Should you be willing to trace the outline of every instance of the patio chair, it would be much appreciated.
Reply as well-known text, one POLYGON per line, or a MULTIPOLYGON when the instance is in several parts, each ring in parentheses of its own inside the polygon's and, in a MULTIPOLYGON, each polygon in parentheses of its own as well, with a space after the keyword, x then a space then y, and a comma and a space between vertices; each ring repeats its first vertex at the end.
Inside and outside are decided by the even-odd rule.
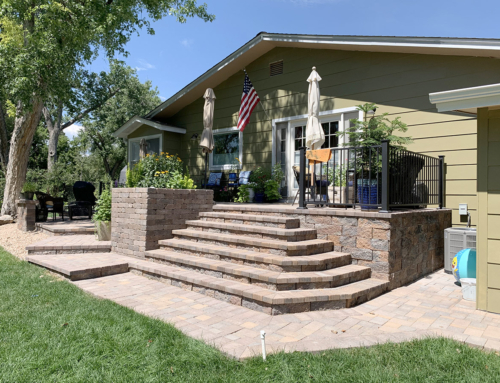
POLYGON ((237 173, 229 173, 228 176, 228 186, 229 188, 233 188, 238 187, 239 183, 238 182, 238 177, 237 173))
POLYGON ((36 222, 46 222, 49 213, 52 213, 52 217, 54 222, 56 219, 56 214, 59 213, 64 222, 64 198, 53 197, 48 194, 39 191, 35 193, 40 206, 36 206, 36 222))
MULTIPOLYGON (((310 179, 311 175, 310 173, 306 173, 305 178, 305 184, 306 186, 305 195, 309 195, 311 198, 311 190, 310 179)), ((297 184, 300 185, 300 168, 297 166, 292 166, 292 168, 297 184)), ((298 196, 300 191, 300 187, 299 187, 292 203, 292 207, 293 206, 298 196)))
POLYGON ((239 175, 238 185, 245 185, 249 183, 249 179, 252 172, 253 171, 241 171, 239 175))
POLYGON ((96 202, 96 198, 94 195, 95 189, 94 185, 88 182, 81 181, 77 181, 73 186, 73 191, 76 201, 70 203, 68 207, 69 217, 72 221, 75 216, 84 216, 90 219, 93 213, 93 208, 96 202))
MULTIPOLYGON (((224 173, 221 172, 217 173, 210 173, 206 187, 208 189, 220 189, 222 182, 223 174, 224 173)), ((202 188, 206 185, 202 184, 202 188)))

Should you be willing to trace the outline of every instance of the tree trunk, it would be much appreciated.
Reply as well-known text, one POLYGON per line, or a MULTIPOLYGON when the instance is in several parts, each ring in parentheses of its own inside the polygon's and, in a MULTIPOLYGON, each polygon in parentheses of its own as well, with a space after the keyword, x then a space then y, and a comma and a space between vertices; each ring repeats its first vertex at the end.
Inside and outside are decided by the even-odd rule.
POLYGON ((0 215, 10 215, 14 217, 17 215, 17 208, 16 203, 25 181, 29 156, 33 138, 35 132, 41 117, 43 103, 37 99, 32 102, 32 109, 28 112, 21 113, 23 109, 18 105, 18 114, 22 117, 16 117, 10 145, 9 159, 6 174, 6 181, 3 204, 0 215))
POLYGON ((8 142, 7 129, 5 117, 2 106, 0 100, 0 168, 5 172, 7 167, 8 157, 8 142))
POLYGON ((60 134, 62 130, 58 129, 52 129, 54 130, 49 130, 49 134, 48 155, 48 159, 47 166, 49 171, 51 171, 56 163, 57 161, 57 149, 58 141, 60 134))

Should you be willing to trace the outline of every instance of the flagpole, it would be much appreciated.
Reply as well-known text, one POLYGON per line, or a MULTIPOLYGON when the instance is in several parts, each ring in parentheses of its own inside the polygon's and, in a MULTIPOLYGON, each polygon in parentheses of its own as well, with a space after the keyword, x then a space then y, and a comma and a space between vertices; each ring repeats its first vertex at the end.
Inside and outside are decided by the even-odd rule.
MULTIPOLYGON (((267 114, 267 110, 265 109, 261 99, 260 98, 259 96, 259 102, 266 115, 269 120, 271 120, 271 119, 268 113, 267 114)), ((244 71, 247 76, 249 74, 247 73, 245 68, 242 70, 244 71)))

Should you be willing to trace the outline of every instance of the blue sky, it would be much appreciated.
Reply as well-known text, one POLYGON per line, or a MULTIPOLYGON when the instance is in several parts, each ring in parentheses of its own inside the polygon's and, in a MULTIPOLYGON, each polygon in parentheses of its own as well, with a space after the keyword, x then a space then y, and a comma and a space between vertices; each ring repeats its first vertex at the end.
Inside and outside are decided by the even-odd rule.
MULTIPOLYGON (((206 23, 192 18, 185 24, 179 24, 170 16, 153 24, 156 34, 152 36, 143 31, 126 45, 130 56, 124 59, 127 64, 137 69, 141 81, 151 80, 158 89, 163 100, 169 97, 251 39, 260 32, 350 35, 422 36, 500 38, 500 2, 479 0, 474 1, 426 0, 409 1, 405 0, 238 0, 206 0, 209 12, 217 16, 213 23, 206 23)), ((94 70, 107 69, 106 59, 100 58, 90 67, 94 70)), ((73 135, 71 131, 66 131, 69 136, 73 135)))

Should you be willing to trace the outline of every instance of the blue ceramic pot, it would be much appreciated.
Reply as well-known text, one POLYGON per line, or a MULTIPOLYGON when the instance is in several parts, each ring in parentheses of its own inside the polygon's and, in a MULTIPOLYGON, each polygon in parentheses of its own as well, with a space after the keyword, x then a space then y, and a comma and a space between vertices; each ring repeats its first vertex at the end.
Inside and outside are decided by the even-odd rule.
POLYGON ((265 196, 264 192, 257 192, 255 193, 254 202, 259 203, 263 203, 264 201, 264 196, 265 196))
POLYGON ((378 187, 377 180, 358 180, 358 185, 357 194, 358 200, 361 205, 361 210, 377 209, 375 206, 362 205, 365 204, 378 204, 378 187))

